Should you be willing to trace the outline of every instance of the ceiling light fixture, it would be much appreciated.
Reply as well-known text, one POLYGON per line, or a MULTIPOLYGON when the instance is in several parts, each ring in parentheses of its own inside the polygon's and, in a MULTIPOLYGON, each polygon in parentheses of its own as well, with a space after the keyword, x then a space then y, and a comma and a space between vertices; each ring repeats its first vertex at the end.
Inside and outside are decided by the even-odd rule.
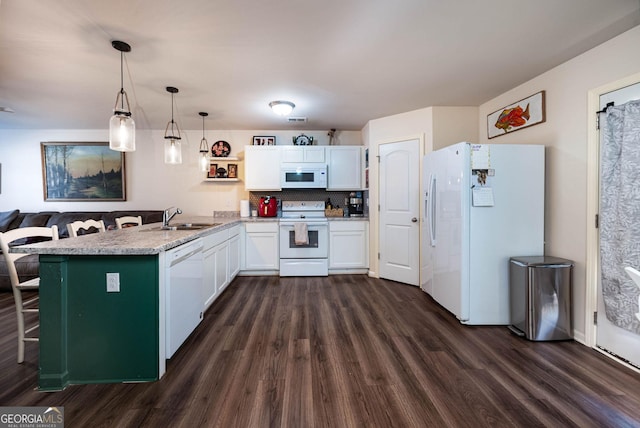
POLYGON ((166 126, 164 138, 165 139, 164 150, 164 159, 166 164, 182 164, 181 141, 180 131, 177 124, 174 120, 174 94, 180 91, 174 87, 166 87, 167 92, 171 93, 171 119, 166 126))
POLYGON ((123 152, 135 151, 135 122, 131 116, 129 100, 127 95, 123 88, 123 62, 124 52, 130 52, 131 48, 129 44, 117 40, 111 42, 113 47, 121 53, 121 88, 117 95, 114 109, 114 113, 109 122, 109 145, 110 149, 123 152))
POLYGON ((288 116, 292 112, 295 107, 295 104, 289 101, 273 101, 269 103, 269 105, 273 111, 277 114, 281 116, 288 116))
POLYGON ((209 169, 209 148, 208 143, 205 137, 205 118, 209 114, 206 112, 199 112, 199 114, 202 118, 202 124, 203 136, 200 143, 199 151, 200 157, 199 162, 200 170, 206 173, 209 169))

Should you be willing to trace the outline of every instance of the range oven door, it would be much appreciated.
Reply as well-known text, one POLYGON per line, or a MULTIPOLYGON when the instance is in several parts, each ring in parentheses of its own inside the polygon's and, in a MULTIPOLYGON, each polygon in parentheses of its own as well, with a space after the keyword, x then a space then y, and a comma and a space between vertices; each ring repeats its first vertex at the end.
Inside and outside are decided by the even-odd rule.
POLYGON ((300 245, 295 245, 295 235, 294 224, 297 222, 304 222, 305 220, 286 221, 280 220, 280 247, 280 259, 290 259, 294 258, 298 259, 311 258, 328 258, 328 225, 326 221, 320 222, 307 221, 308 239, 308 244, 300 245))

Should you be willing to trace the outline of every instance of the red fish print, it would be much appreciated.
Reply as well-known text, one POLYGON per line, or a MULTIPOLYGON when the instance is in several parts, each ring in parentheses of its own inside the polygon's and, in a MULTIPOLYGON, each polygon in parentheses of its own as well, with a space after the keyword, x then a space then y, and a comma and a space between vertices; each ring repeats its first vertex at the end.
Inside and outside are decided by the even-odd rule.
POLYGON ((503 110, 496 122, 494 126, 499 129, 501 129, 505 132, 507 132, 513 127, 518 127, 524 125, 530 117, 529 108, 529 104, 527 104, 525 111, 519 106, 512 108, 503 110))

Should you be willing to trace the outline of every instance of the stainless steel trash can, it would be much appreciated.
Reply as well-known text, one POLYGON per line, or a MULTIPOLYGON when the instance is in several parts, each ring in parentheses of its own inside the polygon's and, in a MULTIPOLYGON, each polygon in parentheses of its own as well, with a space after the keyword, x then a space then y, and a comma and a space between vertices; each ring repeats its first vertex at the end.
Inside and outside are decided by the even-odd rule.
POLYGON ((573 262, 569 260, 547 256, 534 256, 530 257, 514 257, 510 258, 509 275, 510 303, 511 331, 532 341, 568 340, 573 338, 572 329, 571 298, 573 262))

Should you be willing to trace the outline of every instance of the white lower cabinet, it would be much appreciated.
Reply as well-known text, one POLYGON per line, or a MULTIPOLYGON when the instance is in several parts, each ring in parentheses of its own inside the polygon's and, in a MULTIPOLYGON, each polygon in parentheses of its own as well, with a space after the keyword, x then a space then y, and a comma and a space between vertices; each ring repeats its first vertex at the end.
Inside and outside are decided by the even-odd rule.
POLYGON ((240 259, 241 255, 240 236, 240 226, 234 226, 230 233, 232 235, 229 240, 229 277, 230 282, 237 276, 240 270, 240 259))
POLYGON ((240 261, 239 236, 240 225, 233 227, 204 237, 203 268, 204 273, 203 278, 204 302, 205 310, 209 307, 233 279, 238 273, 240 261))
POLYGON ((348 272, 352 270, 358 271, 359 270, 368 269, 369 265, 368 248, 368 221, 360 221, 349 220, 345 221, 329 221, 329 270, 338 273, 343 271, 348 272))
POLYGON ((208 308, 217 296, 217 292, 215 284, 215 274, 216 270, 215 261, 215 252, 213 248, 203 251, 203 289, 204 309, 208 308))
POLYGON ((245 222, 244 257, 243 271, 261 271, 271 272, 279 270, 279 225, 277 221, 271 222, 245 222))

